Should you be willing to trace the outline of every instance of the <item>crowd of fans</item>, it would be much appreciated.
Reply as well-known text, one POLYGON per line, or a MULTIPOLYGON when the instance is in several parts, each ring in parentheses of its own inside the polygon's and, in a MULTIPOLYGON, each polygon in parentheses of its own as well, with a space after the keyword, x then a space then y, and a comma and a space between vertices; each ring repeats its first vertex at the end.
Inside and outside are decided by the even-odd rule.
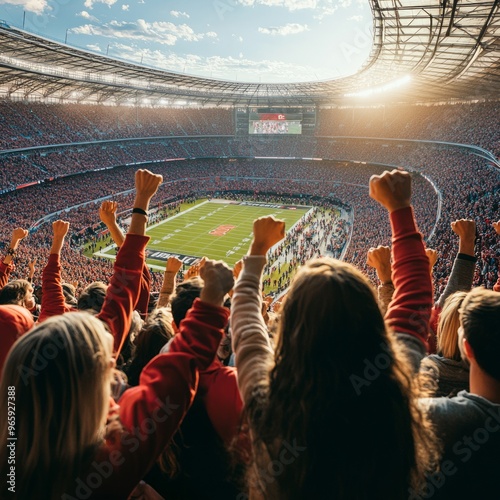
POLYGON ((164 108, 62 104, 53 104, 17 102, 2 100, 0 104, 0 149, 13 149, 45 145, 139 137, 183 136, 196 135, 221 135, 232 134, 234 130, 232 121, 233 111, 229 109, 217 108, 196 109, 184 108, 164 108))
MULTIPOLYGON (((2 497, 25 498, 179 499, 194 498, 340 498, 441 499, 490 495, 497 483, 500 435, 500 280, 498 272, 500 225, 491 209, 497 201, 498 173, 470 160, 468 173, 494 177, 454 206, 423 174, 363 163, 354 172, 344 163, 239 161, 240 176, 234 176, 235 163, 225 160, 189 162, 187 170, 172 163, 159 165, 157 173, 131 167, 73 177, 3 195, 6 211, 1 230, 12 229, 0 263, 0 390, 5 396, 0 402, 0 464, 2 497), (284 223, 269 216, 255 220, 248 254, 231 269, 221 261, 202 259, 177 280, 183 262, 170 256, 155 295, 146 261, 148 213, 196 193, 213 196, 228 195, 319 204, 287 234, 284 223), (108 231, 119 249, 111 276, 78 289, 78 253, 71 245, 70 226, 79 231, 108 231), (82 207, 63 212, 28 230, 17 225, 34 207, 23 207, 49 185, 69 198, 51 201, 51 210, 94 196, 77 183, 84 178, 99 187, 100 202, 82 207), (313 248, 327 243, 334 234, 345 237, 348 221, 337 214, 352 211, 355 227, 349 248, 354 262, 365 262, 375 271, 379 294, 357 266, 329 258, 314 258, 313 248), (263 296, 265 266, 271 273, 281 266, 290 285, 276 315, 263 296), (432 243, 432 231, 450 246, 448 255, 427 247, 419 227, 432 243), (445 230, 438 217, 440 203, 460 213, 445 230), (127 235, 120 226, 120 209, 131 210, 127 235), (17 279, 23 256, 31 259, 25 279, 17 279), (286 262, 310 259, 292 276, 286 262), (436 265, 454 259, 446 281, 436 265), (476 266, 480 268, 477 279, 495 289, 472 288, 476 266), (439 297, 432 291, 433 272, 437 283, 447 283, 439 297), (38 264, 42 268, 40 288, 36 286, 38 264), (111 179, 115 180, 111 197, 107 196, 111 179), (486 249, 478 236, 491 243, 486 249), (233 176, 225 174, 232 164, 233 176)), ((444 160, 436 153, 427 175, 444 160)), ((462 190, 462 164, 454 189, 462 190)), ((438 187, 453 179, 435 176, 438 187)))
MULTIPOLYGON (((429 245, 438 248, 442 255, 435 270, 437 291, 442 291, 451 268, 452 241, 448 229, 450 221, 464 214, 475 219, 483 235, 483 245, 476 281, 492 288, 498 265, 498 247, 489 228, 489 222, 494 219, 498 209, 499 175, 496 169, 480 158, 459 149, 433 148, 426 145, 404 144, 383 144, 360 141, 318 141, 311 145, 325 156, 355 159, 362 163, 270 160, 217 160, 161 162, 148 166, 163 175, 166 181, 160 191, 164 200, 189 196, 193 193, 210 193, 231 191, 250 192, 257 196, 265 192, 272 192, 278 195, 332 197, 351 206, 355 214, 355 225, 346 258, 365 270, 364 255, 370 246, 388 242, 388 229, 383 227, 377 207, 362 195, 370 176, 383 168, 372 164, 399 165, 427 176, 417 177, 415 182, 417 219, 429 245), (328 154, 329 149, 337 152, 328 154)), ((9 232, 15 225, 30 227, 40 218, 56 211, 105 196, 114 196, 131 188, 130 173, 132 166, 118 169, 104 170, 79 176, 64 178, 15 191, 2 197, 10 215, 2 223, 3 242, 7 240, 9 232)), ((82 207, 71 212, 74 233, 80 233, 96 223, 95 210, 82 207)), ((253 141, 253 152, 265 153, 266 145, 272 149, 265 156, 279 156, 277 141, 253 141)), ((105 156, 100 157, 96 148, 92 161, 106 167, 105 156)), ((136 155, 134 160, 147 158, 148 144, 137 148, 143 156, 136 155)), ((237 144, 244 150, 248 141, 233 140, 231 146, 234 150, 237 144)), ((125 206, 130 203, 131 193, 126 197, 122 196, 125 206)), ((152 154, 162 147, 152 144, 152 154)), ((110 155, 112 150, 105 149, 101 154, 110 155)), ((287 138, 281 148, 286 148, 289 142, 287 138)), ((44 248, 43 240, 38 246, 44 248)))
MULTIPOLYGON (((50 104, 0 101, 0 149, 12 149, 64 143, 144 137, 211 135, 232 135, 234 131, 234 110, 219 108, 184 109, 64 104, 50 104)), ((479 146, 494 153, 498 157, 500 153, 500 133, 498 129, 498 118, 500 107, 498 102, 469 104, 463 103, 441 105, 399 106, 322 109, 318 110, 316 136, 376 137, 441 141, 479 146)))
POLYGON ((494 153, 496 157, 500 157, 500 132, 498 126, 498 117, 500 113, 500 101, 479 103, 463 103, 440 105, 426 105, 388 106, 381 108, 355 108, 322 110, 319 114, 319 125, 317 135, 324 136, 346 136, 392 138, 440 141, 463 144, 476 145, 494 153))
MULTIPOLYGON (((0 419, 0 440, 16 429, 25 437, 13 455, 4 442, 0 451, 0 471, 11 480, 2 486, 2 498, 12 487, 24 498, 58 498, 65 494, 89 498, 202 498, 208 490, 216 498, 327 498, 450 498, 473 487, 480 497, 496 479, 499 433, 486 426, 487 418, 500 415, 500 375, 498 371, 500 310, 498 294, 473 286, 500 291, 500 169, 462 148, 368 139, 372 137, 424 139, 476 145, 499 154, 498 103, 320 111, 317 138, 198 138, 189 136, 232 134, 232 111, 223 109, 177 110, 1 102, 0 145, 3 149, 135 137, 186 136, 182 138, 81 145, 5 154, 0 159, 0 196, 4 215, 0 223, 0 368, 5 363, 1 381, 5 395, 15 387, 19 411, 16 423, 0 419), (207 259, 182 274, 180 260, 169 258, 164 273, 152 272, 145 263, 146 228, 186 202, 207 197, 315 206, 286 236, 283 224, 268 217, 256 221, 248 256, 233 269, 207 259), (86 241, 97 251, 110 235, 118 247, 116 263, 83 255, 86 241), (470 461, 457 463, 456 444, 467 435, 483 445, 470 461), (261 296, 271 290, 285 294, 278 317, 261 296), (364 274, 379 286, 379 309, 364 274), (7 462, 15 455, 19 467, 16 481, 7 462), (459 474, 447 472, 446 461, 461 466, 459 474), (343 256, 345 264, 317 255, 343 256), (128 377, 113 372, 115 360, 128 377), (412 172, 385 172, 388 165, 412 172), (488 433, 486 441, 477 432, 485 427, 488 433), (96 318, 73 310, 91 310, 96 318), (136 170, 143 161, 149 170, 136 170), (127 237, 121 230, 129 220, 127 237)), ((0 400, 0 411, 7 415, 7 404, 0 400)))

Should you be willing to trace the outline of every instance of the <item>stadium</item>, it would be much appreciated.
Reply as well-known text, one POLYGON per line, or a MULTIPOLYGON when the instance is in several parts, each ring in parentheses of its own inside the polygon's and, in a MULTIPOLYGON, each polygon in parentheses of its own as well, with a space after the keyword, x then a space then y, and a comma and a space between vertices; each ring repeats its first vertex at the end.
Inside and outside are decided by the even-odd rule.
MULTIPOLYGON (((285 222, 285 233, 265 249, 260 279, 269 330, 290 312, 295 282, 313 258, 335 259, 353 265, 383 294, 378 298, 389 329, 422 340, 427 357, 446 358, 436 328, 447 297, 459 291, 500 289, 500 170, 500 1, 370 0, 373 38, 369 56, 357 73, 341 78, 291 83, 253 83, 190 75, 161 69, 85 50, 0 21, 0 197, 3 214, 0 231, 2 307, 30 305, 29 326, 11 335, 11 314, 1 311, 3 387, 16 387, 13 364, 21 362, 8 349, 36 321, 71 312, 83 296, 114 336, 114 355, 130 380, 137 349, 150 349, 139 387, 145 384, 148 362, 171 337, 163 333, 161 345, 137 343, 158 299, 166 307, 174 290, 200 272, 211 285, 206 265, 224 274, 214 261, 223 260, 233 269, 257 239, 253 220, 272 216, 285 222), (394 170, 410 172, 412 212, 425 249, 435 250, 427 308, 422 285, 400 275, 396 223, 373 193, 373 178, 394 170), (138 169, 163 176, 146 211, 139 205, 138 169), (370 251, 392 243, 393 253, 385 280, 370 251), (133 258, 127 231, 151 238, 133 258), (11 285, 28 279, 29 298, 11 300, 11 285), (454 221, 468 220, 474 233, 468 247, 454 221), (88 296, 88 286, 98 281, 109 285, 107 297, 88 296), (113 204, 118 229, 105 222, 101 210, 113 204), (70 223, 60 242, 54 235, 59 219, 70 223), (472 264, 458 278, 459 257, 472 264), (405 301, 418 287, 419 294, 409 306, 405 301), (138 234, 138 215, 148 218, 138 234), (382 299, 387 284, 392 287, 388 299, 382 299), (139 254, 142 258, 134 272, 130 271, 139 254), (113 315, 122 330, 119 340, 113 315), (410 311, 402 322, 402 309, 410 311)), ((2 494, 16 498, 127 498, 145 477, 144 498, 463 498, 466 490, 483 499, 500 461, 499 432, 487 429, 487 443, 462 464, 451 450, 458 439, 484 428, 486 416, 500 415, 500 375, 497 368, 483 368, 481 355, 466 351, 440 374, 434 364, 430 396, 453 399, 461 389, 486 399, 489 406, 443 437, 438 419, 436 439, 424 440, 424 424, 411 414, 422 426, 401 438, 385 426, 361 432, 346 445, 336 432, 324 430, 329 421, 357 429, 367 422, 348 413, 334 417, 329 405, 317 404, 311 393, 328 400, 330 388, 361 414, 366 403, 340 390, 344 375, 358 389, 352 378, 378 355, 368 351, 358 361, 346 354, 353 367, 322 386, 313 363, 301 371, 281 360, 287 352, 282 340, 272 379, 253 387, 250 380, 270 370, 242 355, 238 366, 238 317, 252 317, 252 298, 238 307, 238 283, 233 298, 235 306, 232 346, 224 357, 217 351, 223 376, 235 384, 237 371, 247 373, 227 402, 209 392, 217 377, 207 369, 216 352, 191 370, 175 357, 201 340, 191 332, 194 314, 186 320, 174 350, 154 359, 188 383, 187 395, 167 384, 157 395, 176 394, 183 409, 163 430, 146 433, 137 452, 119 448, 133 468, 112 465, 96 487, 80 475, 92 471, 86 454, 55 472, 46 452, 40 466, 23 464, 20 444, 14 492, 2 484, 2 494), (406 443, 406 448, 389 445, 382 457, 401 479, 393 490, 379 482, 371 451, 357 467, 347 467, 367 445, 378 450, 382 441, 369 441, 376 431, 406 443), (256 442, 237 443, 253 452, 245 479, 228 480, 226 451, 240 438, 242 413, 256 442), (446 458, 457 465, 458 474, 436 468, 422 450, 444 439, 441 466, 446 458), (278 459, 293 441, 309 450, 288 462, 278 459), (276 403, 261 413, 252 406, 271 387, 276 403), (51 474, 55 483, 43 495, 23 484, 31 477, 34 487, 51 474), (317 426, 324 431, 324 443, 311 431, 297 430, 315 426, 314 413, 325 411, 317 426), (321 478, 329 477, 330 469, 338 469, 330 489, 321 478), (211 462, 210 473, 200 473, 198 460, 211 462), (449 374, 453 391, 438 393, 449 374), (217 404, 235 419, 224 419, 213 409, 217 404), (323 447, 339 441, 339 457, 323 447), (201 418, 212 441, 196 429, 201 418), (463 486, 478 473, 482 485, 463 486), (177 431, 179 424, 187 436, 185 447, 177 431), (200 389, 183 423, 200 378, 200 389), (84 488, 59 479, 65 474, 84 488), (456 369, 467 372, 459 385, 456 369), (162 467, 155 462, 163 454, 162 467)), ((128 389, 125 378, 114 401, 132 412, 120 414, 126 433, 151 417, 154 396, 128 389)), ((16 432, 34 425, 21 412, 58 412, 37 397, 24 408, 20 387, 16 432)), ((491 351, 500 359, 499 303, 488 311, 491 351)), ((320 357, 321 343, 301 341, 290 331, 302 353, 312 348, 326 368, 342 362, 320 357)), ((406 391, 406 382, 395 347, 390 357, 406 391)), ((8 474, 11 466, 3 444, 0 469, 8 474)), ((2 441, 15 426, 9 415, 9 426, 0 424, 2 441)), ((71 422, 55 421, 72 438, 71 422)), ((211 313, 220 331, 224 313, 211 313)), ((3 420, 11 404, 0 402, 3 420)), ((73 416, 77 398, 64 410, 73 416)), ((339 322, 346 331, 358 320, 339 322)), ((66 378, 59 366, 50 377, 66 378)), ((417 250, 404 261, 419 262, 417 250)), ((277 346, 266 340, 267 356, 277 346)), ((320 317, 326 311, 317 304, 314 314, 320 317)), ((481 342, 470 340, 471 352, 481 342)))

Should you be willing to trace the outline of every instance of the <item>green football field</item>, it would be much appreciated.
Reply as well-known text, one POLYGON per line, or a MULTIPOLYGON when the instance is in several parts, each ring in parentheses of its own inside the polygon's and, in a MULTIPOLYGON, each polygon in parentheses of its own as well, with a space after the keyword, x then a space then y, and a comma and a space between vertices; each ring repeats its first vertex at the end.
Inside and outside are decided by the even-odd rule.
MULTIPOLYGON (((158 266, 163 270, 166 261, 171 254, 181 258, 185 264, 191 265, 195 260, 204 256, 212 259, 223 260, 231 266, 247 253, 251 241, 253 220, 262 216, 273 215, 278 218, 286 221, 287 231, 312 207, 288 206, 247 202, 239 202, 220 200, 213 200, 204 202, 167 219, 160 223, 147 229, 147 234, 151 239, 147 247, 148 257, 148 262, 154 269, 158 266)), ((115 258, 115 251, 109 246, 97 255, 115 258)))

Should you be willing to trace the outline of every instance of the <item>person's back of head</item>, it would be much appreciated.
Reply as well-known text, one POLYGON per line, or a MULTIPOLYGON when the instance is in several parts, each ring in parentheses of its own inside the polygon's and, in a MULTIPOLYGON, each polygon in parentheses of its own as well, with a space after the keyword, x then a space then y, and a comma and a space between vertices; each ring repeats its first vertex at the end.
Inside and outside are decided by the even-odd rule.
POLYGON ((9 281, 0 291, 0 305, 10 304, 14 304, 22 306, 30 306, 31 304, 33 288, 27 280, 21 279, 9 281), (30 305, 26 303, 30 301, 30 305))
POLYGON ((434 456, 431 432, 416 406, 410 370, 392 334, 388 332, 373 289, 367 279, 353 266, 333 259, 323 258, 310 261, 299 269, 285 298, 281 311, 274 367, 271 372, 269 392, 261 408, 257 397, 254 408, 246 409, 257 416, 255 449, 260 450, 261 466, 257 455, 256 466, 260 469, 268 459, 281 461, 281 457, 295 456, 292 464, 283 466, 283 473, 272 477, 280 498, 302 498, 306 490, 311 497, 400 498, 406 496, 408 486, 423 480, 423 472, 434 456))
POLYGON ((62 286, 64 296, 66 304, 76 307, 78 302, 76 298, 76 290, 74 286, 70 283, 63 283, 62 286))
POLYGON ((499 361, 500 355, 500 293, 480 288, 474 288, 467 296, 463 302, 460 315, 460 320, 462 327, 463 338, 468 342, 472 349, 474 354, 474 358, 481 369, 490 376, 500 382, 500 365, 499 361))
MULTIPOLYGON (((58 498, 74 483, 76 476, 89 465, 98 447, 103 444, 103 432, 109 407, 113 338, 105 329, 103 323, 89 313, 75 313, 50 318, 19 339, 10 352, 6 361, 0 387, 6 395, 9 387, 16 386, 16 433, 24 438, 16 444, 16 459, 22 466, 17 469, 16 493, 22 498, 58 498)), ((0 419, 0 439, 5 443, 7 435, 7 419, 0 419)), ((4 446, 0 452, 0 470, 6 474, 7 461, 4 446)), ((7 413, 5 398, 0 402, 1 412, 7 413)))
POLYGON ((78 298, 77 306, 79 310, 86 311, 96 314, 100 312, 104 303, 105 298, 107 290, 107 285, 102 282, 97 281, 90 284, 83 290, 78 298))
POLYGON ((438 353, 445 358, 452 359, 459 362, 462 358, 458 338, 458 330, 460 326, 460 316, 459 311, 464 299, 467 295, 467 292, 456 292, 447 298, 441 312, 437 329, 437 337, 438 353))
POLYGON ((195 299, 200 296, 203 285, 203 281, 198 277, 193 277, 179 284, 176 289, 174 294, 171 299, 171 307, 173 319, 177 327, 179 327, 180 323, 185 317, 188 311, 192 306, 195 299))
POLYGON ((141 371, 151 359, 160 353, 161 348, 174 336, 172 324, 172 318, 171 314, 167 309, 162 307, 154 310, 148 317, 141 329, 133 341, 132 359, 126 371, 130 385, 138 385, 141 371))

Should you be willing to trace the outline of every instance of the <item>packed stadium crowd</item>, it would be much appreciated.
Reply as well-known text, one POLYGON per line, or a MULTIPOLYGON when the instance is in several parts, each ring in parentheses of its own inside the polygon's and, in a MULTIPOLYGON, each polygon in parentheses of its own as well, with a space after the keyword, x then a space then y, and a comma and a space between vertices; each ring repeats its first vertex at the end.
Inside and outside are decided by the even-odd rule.
POLYGON ((439 141, 475 145, 493 152, 496 157, 500 156, 500 132, 498 128, 498 117, 500 113, 500 102, 485 102, 483 103, 462 103, 441 105, 399 106, 386 106, 382 108, 357 108, 322 110, 320 115, 318 135, 331 136, 348 136, 394 138, 439 141))
MULTIPOLYGON (((337 152, 324 155, 387 165, 401 166, 421 173, 434 182, 433 186, 423 178, 416 181, 426 192, 417 198, 416 207, 418 220, 426 237, 432 237, 428 244, 437 246, 443 255, 435 269, 437 290, 442 290, 451 269, 452 240, 448 230, 450 221, 465 214, 475 219, 485 236, 477 282, 483 282, 491 288, 498 263, 498 245, 492 241, 487 222, 494 219, 498 206, 499 176, 497 171, 480 158, 458 149, 438 149, 423 145, 388 145, 346 141, 326 144, 337 152), (439 219, 436 226, 439 197, 442 201, 439 219), (440 192, 437 196, 434 187, 440 192)), ((202 160, 158 163, 148 166, 163 175, 166 181, 161 189, 165 199, 187 196, 193 193, 207 193, 230 191, 249 191, 253 193, 273 192, 282 195, 332 196, 352 206, 356 215, 353 236, 346 259, 367 270, 363 255, 372 244, 387 243, 388 233, 379 222, 381 217, 376 208, 362 194, 370 176, 384 168, 360 163, 345 163, 293 161, 221 160, 202 160)), ((65 208, 107 196, 112 196, 131 188, 130 176, 123 174, 134 167, 103 170, 81 176, 64 178, 15 191, 3 198, 16 216, 3 221, 3 242, 15 224, 30 227, 41 217, 65 208)), ((75 225, 71 228, 78 233, 95 223, 95 211, 83 207, 75 212, 75 225)), ((105 167, 108 150, 100 157, 96 149, 92 161, 105 167)), ((262 148, 269 144, 274 154, 276 145, 273 141, 254 146, 262 148)), ((142 159, 147 157, 148 145, 143 145, 142 159)), ((130 193, 123 203, 130 203, 130 193)), ((68 164, 65 159, 61 158, 61 163, 68 164)))
MULTIPOLYGON (((26 438, 17 448, 19 498, 203 498, 209 490, 212 498, 368 498, 452 498, 467 492, 484 498, 497 477, 499 433, 487 425, 500 422, 500 375, 498 371, 500 306, 500 170, 489 161, 459 147, 368 139, 372 137, 420 139, 477 145, 499 156, 498 103, 320 111, 317 137, 242 138, 234 137, 195 138, 191 136, 232 134, 233 111, 221 109, 160 109, 0 102, 0 147, 6 149, 88 141, 92 144, 0 154, 0 197, 4 215, 0 223, 0 363, 2 391, 18 388, 19 415, 15 429, 26 438), (315 206, 288 234, 280 222, 268 217, 256 220, 248 255, 231 270, 222 263, 204 259, 186 270, 175 257, 166 261, 164 273, 151 270, 145 262, 146 228, 178 211, 183 203, 209 197, 315 206), (117 246, 116 260, 85 257, 86 244, 98 252, 111 238, 117 246), (471 459, 460 460, 456 445, 470 435, 479 448, 470 447, 471 459), (125 141, 133 137, 180 136, 184 138, 125 141), (276 294, 286 293, 275 308, 270 305, 276 294), (57 391, 50 385, 55 376, 62 385, 57 391), (120 139, 118 143, 99 144, 92 141, 120 139), (344 264, 323 256, 343 257, 344 264), (450 472, 450 461, 460 473, 450 472), (372 289, 378 287, 378 305, 372 289)), ((0 471, 8 476, 9 447, 0 448, 0 471)), ((14 428, 10 420, 0 420, 1 440, 14 428)), ((7 414, 7 404, 0 400, 0 412, 7 414)))
POLYGON ((64 104, 54 104, 15 102, 3 100, 0 104, 0 114, 3 119, 0 123, 0 149, 12 149, 54 144, 140 137, 180 136, 199 135, 228 135, 233 133, 232 110, 219 108, 194 109, 184 108, 158 108, 130 106, 111 106, 64 104))
MULTIPOLYGON (((241 162, 241 169, 255 175, 267 168, 268 178, 207 176, 205 163, 190 164, 190 181, 165 181, 162 174, 128 166, 115 177, 117 191, 134 177, 132 192, 94 204, 96 229, 108 231, 119 249, 112 273, 104 282, 92 282, 81 291, 61 273, 72 266, 69 248, 71 216, 84 227, 88 221, 79 209, 61 214, 31 233, 17 225, 15 206, 8 206, 2 227, 14 228, 0 264, 0 389, 7 397, 0 399, 0 411, 9 418, 0 419, 2 497, 53 499, 58 498, 146 499, 177 498, 269 498, 340 498, 443 499, 475 494, 484 499, 496 485, 499 464, 500 423, 500 280, 496 274, 492 290, 472 286, 478 258, 489 258, 477 237, 500 241, 500 222, 470 219, 485 192, 473 191, 447 229, 458 244, 447 284, 439 295, 433 293, 432 268, 441 256, 426 246, 419 225, 427 232, 436 220, 437 195, 431 183, 418 173, 363 164, 352 177, 346 164, 302 164, 241 162), (269 216, 255 220, 248 254, 231 269, 221 261, 202 259, 177 280, 183 262, 174 257, 168 258, 158 294, 152 293, 153 279, 146 263, 148 213, 169 201, 200 189, 215 196, 227 191, 246 191, 246 196, 288 199, 299 183, 298 172, 307 177, 305 201, 324 198, 331 207, 316 208, 287 235, 284 223, 269 216), (348 199, 366 237, 374 236, 362 257, 376 272, 379 293, 354 265, 309 253, 314 231, 343 230, 345 222, 333 228, 324 217, 337 205, 346 208, 348 199), (262 296, 264 270, 271 254, 311 257, 293 276, 277 315, 262 296), (15 279, 14 267, 33 244, 39 238, 24 279, 15 279), (132 209, 126 235, 120 226, 119 205, 132 209), (35 291, 36 265, 41 267, 41 287, 35 291), (392 248, 378 244, 385 233, 392 248), (382 232, 375 239, 371 225, 382 232)), ((3 196, 20 209, 43 185, 3 196)), ((61 179, 58 190, 76 198, 79 178, 61 179)), ((171 163, 163 167, 166 174, 177 176, 171 163)), ((107 194, 101 176, 100 196, 107 194)), ((480 215, 490 216, 488 205, 480 215)))
MULTIPOLYGON (((4 101, 0 101, 0 149, 12 149, 64 143, 144 137, 209 135, 232 135, 234 131, 234 121, 233 110, 217 108, 182 109, 143 107, 84 105, 74 104, 51 104, 4 101)), ((375 137, 442 141, 479 146, 500 156, 500 133, 498 129, 498 118, 500 107, 498 102, 474 103, 462 103, 441 105, 397 106, 326 109, 319 109, 317 136, 375 137)))

